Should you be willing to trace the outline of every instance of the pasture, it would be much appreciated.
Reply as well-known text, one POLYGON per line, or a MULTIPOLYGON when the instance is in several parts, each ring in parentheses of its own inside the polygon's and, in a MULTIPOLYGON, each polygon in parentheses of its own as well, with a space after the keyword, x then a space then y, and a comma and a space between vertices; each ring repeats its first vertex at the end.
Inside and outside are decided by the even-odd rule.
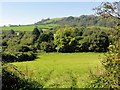
MULTIPOLYGON (((0 27, 1 30, 9 30, 13 29, 15 31, 33 31, 33 30, 36 26, 40 29, 47 30, 45 29, 53 28, 61 25, 57 24, 46 24, 42 25, 38 24, 40 25, 36 25, 30 24, 32 25, 27 25, 13 26, 6 26, 0 27)), ((97 28, 103 29, 107 31, 110 30, 110 29, 106 27, 96 26, 88 26, 88 28, 99 27, 97 28)), ((54 20, 54 19, 53 18, 53 20, 54 20)))
POLYGON ((103 53, 42 53, 44 54, 40 54, 38 58, 36 60, 32 61, 21 62, 17 62, 11 63, 18 67, 19 70, 23 72, 26 76, 27 77, 29 77, 43 85, 44 88, 75 88, 84 88, 84 87, 86 84, 86 82, 89 82, 89 77, 88 79, 89 71, 91 70, 95 71, 97 66, 100 67, 101 67, 100 60, 104 55, 103 53))
POLYGON ((33 31, 33 30, 35 27, 36 26, 39 28, 43 29, 47 29, 58 26, 60 25, 56 24, 47 24, 45 25, 28 25, 14 26, 10 26, 0 27, 1 30, 11 30, 12 29, 16 31, 33 31))

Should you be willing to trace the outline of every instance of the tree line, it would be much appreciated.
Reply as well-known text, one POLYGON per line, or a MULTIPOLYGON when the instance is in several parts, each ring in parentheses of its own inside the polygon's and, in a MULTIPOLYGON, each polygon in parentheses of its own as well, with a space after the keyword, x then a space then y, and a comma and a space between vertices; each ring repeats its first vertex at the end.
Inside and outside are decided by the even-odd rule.
MULTIPOLYGON (((32 59, 36 58, 37 53, 40 52, 60 52, 64 53, 79 52, 104 52, 108 51, 108 47, 111 42, 112 44, 114 40, 111 37, 109 32, 111 32, 115 33, 114 30, 110 29, 102 28, 94 26, 95 27, 80 27, 64 26, 60 26, 53 29, 44 31, 36 26, 32 32, 30 31, 16 31, 12 30, 4 31, 2 33, 2 38, 3 38, 2 42, 2 46, 3 52, 2 51, 3 56, 3 60, 6 60, 6 56, 7 58, 8 56, 12 58, 14 57, 13 61, 15 60, 20 61, 21 59, 24 60, 32 60, 30 59, 32 56, 32 59)), ((12 60, 7 60, 10 61, 12 60)))
POLYGON ((57 18, 53 19, 55 18, 51 19, 50 18, 46 19, 42 19, 41 21, 39 21, 36 23, 37 25, 42 24, 58 24, 62 26, 66 25, 67 26, 85 26, 83 27, 87 26, 85 27, 90 26, 97 26, 108 27, 112 28, 110 27, 115 27, 113 26, 117 23, 115 19, 114 21, 114 19, 109 17, 107 18, 106 19, 101 16, 89 15, 82 15, 78 17, 68 16, 70 17, 57 18))

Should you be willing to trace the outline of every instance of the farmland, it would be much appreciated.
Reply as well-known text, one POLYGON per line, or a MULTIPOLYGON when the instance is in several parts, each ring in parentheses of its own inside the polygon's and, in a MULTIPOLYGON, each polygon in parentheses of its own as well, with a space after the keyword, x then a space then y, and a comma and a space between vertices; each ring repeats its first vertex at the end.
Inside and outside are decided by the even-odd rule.
POLYGON ((28 77, 29 77, 43 85, 44 88, 68 88, 73 87, 80 88, 84 88, 85 85, 88 81, 88 77, 90 69, 93 71, 95 71, 96 68, 94 67, 101 67, 100 62, 100 58, 104 57, 103 56, 103 53, 43 53, 38 56, 38 58, 33 61, 20 62, 16 62, 12 63, 12 64, 17 66, 19 70, 23 72, 28 77))
MULTIPOLYGON (((16 31, 33 31, 33 29, 34 29, 36 25, 22 25, 20 26, 10 26, 0 27, 1 30, 11 30, 12 29, 16 31)), ((37 25, 37 27, 43 29, 47 29, 53 27, 60 26, 57 24, 48 24, 44 25, 37 25)))
MULTIPOLYGON (((10 85, 11 88, 17 88, 19 89, 20 87, 28 89, 27 85, 31 88, 37 88, 37 84, 40 83, 39 88, 43 87, 44 88, 81 88, 88 87, 85 85, 90 84, 91 79, 88 77, 93 75, 90 75, 90 71, 95 72, 99 71, 98 67, 99 68, 101 69, 100 59, 103 55, 103 53, 107 52, 110 41, 113 43, 111 37, 110 35, 109 37, 109 32, 111 29, 107 27, 97 26, 89 26, 85 27, 81 26, 70 26, 66 24, 63 26, 59 26, 59 24, 48 24, 39 22, 39 24, 25 25, 16 25, 6 26, 2 27, 3 32, 2 33, 3 40, 2 41, 2 51, 3 49, 2 55, 2 59, 3 61, 8 63, 8 69, 4 68, 6 70, 4 75, 6 75, 4 79, 9 82, 14 78, 18 77, 19 78, 16 83, 21 82, 15 86, 13 81, 13 86, 10 85), (11 64, 9 68, 9 63, 14 64, 16 69, 14 71, 14 67, 13 65, 13 68, 11 64), (9 79, 7 72, 8 73, 9 72, 11 76, 9 79), (28 85, 29 81, 34 86, 28 85), (32 82, 35 81, 36 83, 32 82), (15 77, 12 76, 15 75, 15 77), (21 73, 18 72, 20 71, 21 73), (23 76, 20 75, 25 75, 23 76)), ((8 85, 5 89, 9 89, 8 85)))
POLYGON ((120 29, 120 21, 119 6, 119 2, 104 2, 93 4, 88 4, 90 3, 84 5, 79 3, 68 3, 42 3, 38 5, 38 3, 25 4, 11 3, 10 6, 6 3, 3 3, 2 11, 2 22, 0 26, 1 32, 1 57, 2 61, 0 62, 2 67, 0 69, 0 75, 2 79, 2 90, 37 90, 53 88, 67 88, 72 90, 77 89, 83 88, 87 89, 89 88, 94 89, 113 89, 120 90, 120 29), (95 11, 95 15, 91 13, 90 9, 95 11), (31 21, 36 21, 32 24, 31 21), (13 8, 7 8, 11 6, 13 8), (24 24, 29 22, 29 24, 24 24))

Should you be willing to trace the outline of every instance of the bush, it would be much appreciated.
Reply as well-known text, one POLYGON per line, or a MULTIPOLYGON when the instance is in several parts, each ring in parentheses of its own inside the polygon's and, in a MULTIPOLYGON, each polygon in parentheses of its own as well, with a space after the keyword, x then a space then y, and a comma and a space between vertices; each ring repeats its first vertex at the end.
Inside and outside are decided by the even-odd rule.
POLYGON ((29 47, 27 45, 25 46, 26 45, 22 46, 19 48, 19 52, 26 52, 31 51, 29 47))
POLYGON ((17 60, 17 57, 15 55, 8 53, 4 53, 3 51, 2 56, 2 61, 5 62, 13 62, 17 60))
POLYGON ((36 58, 36 55, 32 52, 26 52, 22 53, 24 52, 20 53, 21 52, 17 53, 17 61, 28 61, 32 60, 36 58))
POLYGON ((42 42, 40 45, 40 49, 43 51, 48 52, 52 52, 56 51, 55 48, 55 46, 53 42, 42 42))
POLYGON ((21 52, 9 53, 10 52, 6 53, 3 52, 2 55, 2 61, 5 62, 10 62, 23 61, 27 61, 34 60, 36 58, 36 54, 35 54, 32 52, 21 52))
POLYGON ((23 74, 19 71, 17 69, 15 66, 7 64, 7 65, 4 66, 3 64, 2 73, 2 90, 38 90, 43 87, 41 86, 43 85, 41 85, 35 81, 34 81, 30 78, 25 78, 25 75, 23 74), (15 74, 16 73, 11 72, 8 70, 7 69, 8 67, 15 70, 15 72, 19 72, 19 75, 15 74))

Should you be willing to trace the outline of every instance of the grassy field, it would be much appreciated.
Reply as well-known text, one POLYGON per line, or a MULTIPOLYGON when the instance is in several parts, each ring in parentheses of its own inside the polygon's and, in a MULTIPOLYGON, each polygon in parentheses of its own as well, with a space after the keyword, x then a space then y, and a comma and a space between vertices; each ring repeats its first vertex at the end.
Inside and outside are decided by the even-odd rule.
MULTIPOLYGON (((33 31, 33 30, 35 27, 35 25, 22 25, 20 26, 10 26, 0 27, 0 30, 11 30, 12 29, 16 31, 33 31)), ((54 27, 61 26, 58 24, 46 24, 44 25, 37 25, 37 27, 43 29, 43 30, 48 29, 54 27)), ((98 27, 102 29, 106 30, 106 31, 110 30, 110 28, 97 26, 97 28, 98 27)), ((87 27, 90 28, 96 27, 96 26, 89 26, 87 27)), ((53 18, 53 20, 54 20, 54 19, 53 18)))
POLYGON ((95 67, 99 66, 99 67, 101 66, 99 57, 100 58, 103 57, 103 53, 46 53, 39 55, 39 56, 36 60, 32 61, 20 62, 11 63, 13 64, 19 67, 17 68, 22 71, 26 76, 31 78, 38 82, 44 86, 44 88, 69 88, 73 87, 80 88, 84 88, 85 84, 89 81, 88 76, 90 69, 94 71, 95 71, 96 68, 95 67))
MULTIPOLYGON (((16 31, 33 31, 33 30, 35 26, 36 25, 23 25, 19 26, 13 26, 9 27, 9 26, 4 27, 0 27, 1 30, 11 30, 12 29, 16 31)), ((60 26, 56 24, 48 24, 46 25, 38 25, 37 24, 38 28, 44 29, 47 29, 53 27, 60 26)))

